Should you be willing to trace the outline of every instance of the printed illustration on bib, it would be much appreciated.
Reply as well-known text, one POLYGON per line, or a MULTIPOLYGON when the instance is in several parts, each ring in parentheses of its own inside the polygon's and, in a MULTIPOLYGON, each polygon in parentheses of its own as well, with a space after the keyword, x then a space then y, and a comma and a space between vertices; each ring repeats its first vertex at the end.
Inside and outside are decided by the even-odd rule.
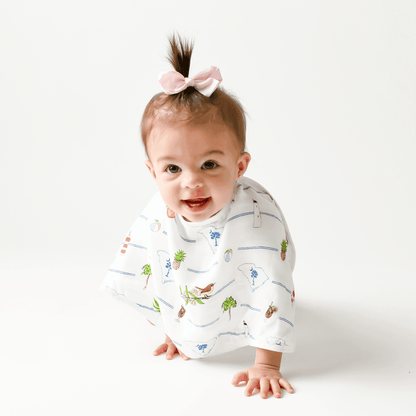
POLYGON ((148 284, 149 278, 152 273, 150 264, 145 264, 142 269, 144 271, 140 274, 145 275, 147 275, 147 278, 146 283, 143 289, 144 290, 145 290, 148 284))
POLYGON ((275 312, 277 311, 277 307, 275 306, 273 306, 273 301, 269 306, 269 307, 266 312, 265 315, 265 316, 268 320, 274 313, 275 312))
POLYGON ((209 354, 214 347, 216 342, 217 338, 213 338, 208 341, 197 342, 191 341, 185 341, 185 344, 189 346, 193 352, 197 353, 198 354, 202 357, 203 357, 209 354))
POLYGON ((233 252, 233 251, 234 250, 231 249, 227 250, 224 254, 224 258, 226 262, 230 262, 232 258, 233 252))
POLYGON ((235 299, 231 296, 225 300, 222 305, 223 312, 229 311, 229 320, 231 320, 231 308, 235 308, 237 305, 237 303, 235 299))
POLYGON ((286 253, 288 244, 288 240, 286 239, 287 240, 283 240, 281 244, 281 259, 284 261, 286 257, 286 253))
POLYGON ((285 341, 283 339, 270 336, 266 340, 269 344, 274 345, 281 346, 285 346, 287 345, 285 341))
POLYGON ((160 266, 161 266, 162 283, 166 283, 174 281, 172 277, 170 275, 172 268, 170 260, 170 254, 163 250, 158 250, 157 253, 159 257, 160 266))
POLYGON ((215 254, 218 247, 220 238, 221 238, 223 227, 219 228, 215 228, 214 226, 210 225, 197 232, 201 234, 205 237, 205 238, 214 254, 215 254))
POLYGON ((185 315, 186 311, 186 310, 182 304, 181 307, 181 308, 178 313, 178 318, 181 318, 185 315))
POLYGON ((294 305, 295 299, 295 292, 293 289, 291 297, 291 301, 292 305, 294 305))
POLYGON ((125 240, 121 248, 120 252, 121 254, 125 254, 127 250, 128 246, 128 244, 131 240, 131 236, 130 238, 131 233, 129 232, 128 236, 126 236, 125 240))
POLYGON ((179 289, 180 287, 181 297, 186 301, 185 306, 189 303, 193 305, 200 304, 204 304, 201 299, 208 299, 211 297, 209 296, 213 291, 215 283, 211 283, 203 289, 198 287, 194 287, 193 289, 189 290, 188 290, 187 286, 185 286, 185 290, 183 293, 180 285, 179 289))
POLYGON ((245 337, 248 337, 249 333, 249 327, 245 320, 243 320, 244 329, 245 333, 245 337))
POLYGON ((160 225, 159 220, 155 219, 155 222, 150 225, 151 230, 154 232, 158 232, 160 230, 161 226, 161 223, 160 225))
POLYGON ((247 279, 250 285, 252 292, 253 292, 264 284, 269 278, 264 271, 262 267, 258 267, 253 263, 246 263, 239 266, 238 270, 242 272, 247 279))
POLYGON ((175 270, 179 269, 181 262, 183 262, 185 259, 186 254, 183 250, 179 250, 175 253, 174 258, 173 267, 175 270))
POLYGON ((158 302, 154 297, 153 301, 154 300, 153 306, 156 311, 160 313, 161 311, 160 312, 160 307, 158 302))

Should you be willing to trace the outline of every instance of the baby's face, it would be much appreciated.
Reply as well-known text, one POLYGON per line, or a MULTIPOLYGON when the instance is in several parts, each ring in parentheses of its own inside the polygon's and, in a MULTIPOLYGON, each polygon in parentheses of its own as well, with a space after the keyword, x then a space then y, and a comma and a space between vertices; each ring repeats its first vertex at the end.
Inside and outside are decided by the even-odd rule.
POLYGON ((235 180, 242 176, 246 170, 251 156, 247 153, 241 154, 240 146, 235 135, 225 124, 218 122, 197 125, 184 123, 157 125, 152 130, 147 141, 147 148, 149 159, 146 164, 155 180, 164 201, 169 208, 189 221, 194 222, 204 221, 218 212, 228 203, 232 195, 235 180))

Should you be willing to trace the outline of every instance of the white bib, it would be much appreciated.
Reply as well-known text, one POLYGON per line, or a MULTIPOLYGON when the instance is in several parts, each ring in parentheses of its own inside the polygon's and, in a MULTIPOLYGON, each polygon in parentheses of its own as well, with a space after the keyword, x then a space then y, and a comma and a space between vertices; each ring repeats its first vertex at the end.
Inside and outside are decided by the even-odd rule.
POLYGON ((286 222, 280 209, 271 196, 261 185, 247 178, 243 178, 235 183, 233 195, 227 206, 214 216, 202 222, 186 222, 178 213, 175 218, 168 218, 165 204, 158 192, 134 223, 107 274, 101 288, 134 307, 172 339, 179 350, 192 359, 215 355, 249 345, 274 351, 289 352, 294 351, 294 310, 295 296, 292 274, 295 263, 295 249, 286 222))

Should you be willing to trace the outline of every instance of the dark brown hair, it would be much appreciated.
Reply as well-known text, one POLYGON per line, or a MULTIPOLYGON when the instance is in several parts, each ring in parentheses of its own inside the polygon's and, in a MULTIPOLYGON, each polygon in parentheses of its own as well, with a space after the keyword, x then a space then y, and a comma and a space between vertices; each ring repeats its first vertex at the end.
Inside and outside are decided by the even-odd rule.
MULTIPOLYGON (((245 111, 238 99, 220 87, 216 89, 210 97, 206 97, 200 93, 193 87, 189 87, 178 94, 170 95, 163 93, 159 93, 154 96, 146 106, 142 119, 141 126, 141 134, 144 146, 147 154, 147 149, 146 142, 154 125, 158 122, 173 123, 171 122, 200 123, 215 121, 221 121, 234 132, 241 147, 242 153, 245 149, 246 133, 246 120, 245 111)), ((174 69, 185 77, 189 76, 190 65, 193 48, 193 43, 184 41, 178 36, 172 35, 169 39, 170 46, 168 58, 174 69)))

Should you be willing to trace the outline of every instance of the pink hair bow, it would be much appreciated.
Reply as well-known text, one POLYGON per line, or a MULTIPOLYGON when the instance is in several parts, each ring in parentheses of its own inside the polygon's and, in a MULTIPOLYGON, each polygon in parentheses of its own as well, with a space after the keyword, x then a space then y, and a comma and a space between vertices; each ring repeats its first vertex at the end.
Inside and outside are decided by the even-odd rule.
POLYGON ((193 87, 206 97, 210 97, 222 81, 222 77, 218 68, 212 66, 209 68, 199 73, 193 78, 187 78, 176 71, 170 71, 164 72, 159 75, 159 82, 164 92, 169 95, 177 94, 189 87, 193 87))

